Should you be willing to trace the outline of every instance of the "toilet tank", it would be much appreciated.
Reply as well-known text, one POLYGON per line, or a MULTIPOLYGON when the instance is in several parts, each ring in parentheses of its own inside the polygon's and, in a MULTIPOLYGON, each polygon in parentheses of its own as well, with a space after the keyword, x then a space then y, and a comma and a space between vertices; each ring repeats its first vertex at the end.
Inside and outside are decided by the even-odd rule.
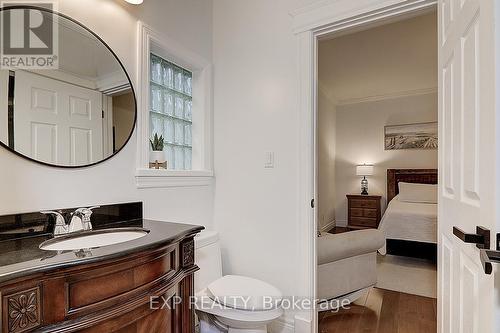
POLYGON ((195 237, 195 261, 200 270, 196 272, 194 277, 195 283, 194 287, 196 293, 207 287, 212 282, 222 277, 222 268, 220 243, 218 233, 214 231, 204 230, 195 237))

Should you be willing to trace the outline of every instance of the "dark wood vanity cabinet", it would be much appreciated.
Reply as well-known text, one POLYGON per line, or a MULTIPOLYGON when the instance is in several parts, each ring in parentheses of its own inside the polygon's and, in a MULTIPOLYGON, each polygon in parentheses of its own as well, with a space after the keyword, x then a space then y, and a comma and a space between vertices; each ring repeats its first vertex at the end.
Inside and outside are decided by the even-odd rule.
POLYGON ((188 237, 162 246, 85 264, 85 259, 77 264, 40 272, 0 283, 1 305, 2 313, 1 322, 2 332, 7 333, 34 332, 68 332, 105 333, 109 332, 132 333, 190 333, 194 331, 194 312, 189 303, 194 290, 193 275, 197 268, 194 263, 194 247, 193 234, 188 237))

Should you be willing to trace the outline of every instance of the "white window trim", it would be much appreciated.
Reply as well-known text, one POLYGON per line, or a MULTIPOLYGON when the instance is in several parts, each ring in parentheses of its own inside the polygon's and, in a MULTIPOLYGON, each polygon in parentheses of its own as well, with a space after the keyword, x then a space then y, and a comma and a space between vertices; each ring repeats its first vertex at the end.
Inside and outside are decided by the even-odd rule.
POLYGON ((209 61, 187 49, 174 40, 157 32, 142 22, 138 22, 138 46, 137 55, 138 61, 137 70, 138 86, 137 107, 137 152, 136 183, 138 188, 152 188, 198 186, 209 186, 213 180, 213 132, 212 89, 212 65, 209 61), (149 136, 150 130, 149 93, 150 57, 151 51, 167 60, 175 63, 193 73, 193 88, 198 88, 193 94, 193 117, 199 117, 193 123, 193 132, 198 133, 198 138, 193 137, 193 170, 159 170, 149 169, 149 136))

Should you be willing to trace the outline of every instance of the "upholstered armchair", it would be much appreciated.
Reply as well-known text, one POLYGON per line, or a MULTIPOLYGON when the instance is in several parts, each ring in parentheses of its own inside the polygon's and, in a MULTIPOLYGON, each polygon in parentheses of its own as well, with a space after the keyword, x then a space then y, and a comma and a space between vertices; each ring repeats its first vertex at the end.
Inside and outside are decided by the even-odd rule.
POLYGON ((378 230, 374 229, 367 229, 335 234, 324 234, 319 237, 317 242, 318 264, 318 296, 320 300, 346 299, 351 302, 362 296, 363 292, 375 285, 377 281, 377 250, 384 246, 385 242, 384 234, 378 230))

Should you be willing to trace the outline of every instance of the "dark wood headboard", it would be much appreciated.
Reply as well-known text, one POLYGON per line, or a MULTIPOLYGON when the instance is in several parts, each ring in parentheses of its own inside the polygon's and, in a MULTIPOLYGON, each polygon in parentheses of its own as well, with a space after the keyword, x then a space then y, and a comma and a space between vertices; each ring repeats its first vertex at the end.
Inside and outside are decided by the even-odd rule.
POLYGON ((438 184, 438 169, 387 169, 387 204, 399 193, 399 188, 398 186, 399 182, 415 183, 430 184, 438 184))

